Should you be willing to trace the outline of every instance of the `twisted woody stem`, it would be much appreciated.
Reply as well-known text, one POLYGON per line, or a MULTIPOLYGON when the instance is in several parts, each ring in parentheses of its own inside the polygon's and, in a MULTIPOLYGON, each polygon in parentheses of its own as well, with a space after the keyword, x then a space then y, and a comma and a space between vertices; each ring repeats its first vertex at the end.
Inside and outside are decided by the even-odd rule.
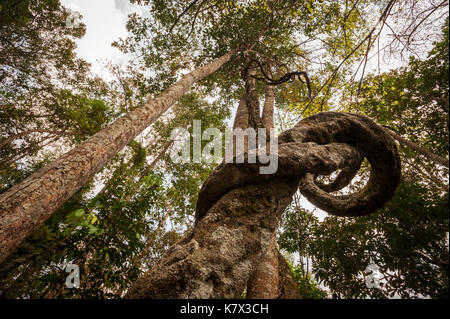
MULTIPOLYGON (((198 197, 195 228, 164 255, 159 263, 136 282, 126 294, 131 298, 239 298, 261 258, 266 253, 280 217, 298 189, 315 205, 331 214, 342 216, 361 216, 375 212, 391 199, 400 180, 401 172, 400 158, 393 138, 382 128, 368 118, 354 114, 326 112, 314 115, 301 121, 293 128, 281 134, 278 139, 278 171, 271 175, 259 175, 260 163, 223 163, 217 167, 204 183, 198 197), (370 177, 365 187, 359 192, 343 196, 334 196, 331 192, 341 189, 351 181, 365 157, 371 165, 370 177), (314 176, 330 174, 341 169, 335 181, 327 185, 316 183, 314 176)), ((251 152, 267 152, 262 148, 251 152)))
POLYGON ((273 77, 267 74, 263 65, 257 59, 251 59, 247 64, 247 68, 251 68, 255 63, 259 67, 262 74, 263 78, 255 76, 254 74, 250 76, 259 80, 263 80, 266 84, 274 86, 287 82, 294 81, 296 77, 301 83, 306 84, 308 91, 308 95, 311 99, 311 83, 309 78, 307 72, 303 71, 288 72, 282 76, 278 79, 271 78, 273 77), (302 80, 301 76, 304 76, 305 81, 302 80))

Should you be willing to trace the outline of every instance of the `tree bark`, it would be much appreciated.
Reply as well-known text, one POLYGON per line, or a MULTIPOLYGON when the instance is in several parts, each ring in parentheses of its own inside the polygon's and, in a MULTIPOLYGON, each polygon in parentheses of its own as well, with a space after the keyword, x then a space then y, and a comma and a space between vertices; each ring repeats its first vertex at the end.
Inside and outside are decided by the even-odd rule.
POLYGON ((237 108, 233 125, 233 129, 240 128, 244 131, 248 128, 248 111, 246 101, 246 91, 244 90, 242 94, 241 99, 237 108))
POLYGON ((276 228, 278 219, 290 201, 292 195, 296 189, 296 180, 287 183, 283 180, 235 189, 224 196, 195 227, 184 239, 165 253, 159 263, 134 283, 126 295, 127 298, 239 298, 244 290, 251 275, 268 249, 270 240, 276 228), (249 197, 254 199, 249 203, 249 197))
MULTIPOLYGON (((281 273, 285 270, 280 264, 279 259, 282 258, 285 264, 284 258, 279 251, 276 240, 276 232, 275 232, 269 246, 267 253, 262 259, 255 272, 252 276, 247 286, 247 298, 252 299, 275 299, 280 297, 281 295, 290 297, 295 296, 295 293, 289 292, 285 292, 285 289, 298 291, 297 284, 291 275, 287 266, 287 272, 281 273), (289 288, 283 284, 288 277, 291 279, 289 288)), ((265 84, 265 97, 262 116, 262 122, 263 126, 266 130, 266 150, 270 149, 270 129, 273 129, 274 93, 275 87, 271 85, 265 84)), ((269 68, 268 72, 271 73, 269 68)))
POLYGON ((243 79, 245 84, 246 100, 247 107, 248 113, 248 126, 256 129, 263 127, 262 120, 260 114, 260 109, 258 93, 256 85, 256 80, 254 77, 256 74, 256 68, 254 63, 250 63, 250 58, 246 56, 246 66, 243 72, 243 79))
POLYGON ((148 100, 143 106, 128 113, 87 140, 7 191, 0 195, 0 264, 6 259, 32 231, 44 223, 54 212, 59 207, 79 189, 114 156, 135 137, 150 125, 185 93, 189 90, 192 85, 218 69, 240 50, 239 48, 230 51, 216 60, 189 73, 157 97, 148 100))
POLYGON ((268 250, 258 265, 255 272, 251 277, 247 285, 247 299, 276 299, 279 295, 279 270, 278 259, 279 255, 276 239, 276 231, 270 241, 268 250))
POLYGON ((274 126, 273 114, 274 114, 275 87, 271 85, 267 84, 265 86, 265 99, 263 109, 262 119, 263 125, 266 130, 273 128, 274 126))
MULTIPOLYGON (((233 130, 238 129, 242 129, 244 132, 248 127, 248 116, 247 100, 246 91, 244 88, 238 107, 236 111, 235 117, 233 125, 233 130)), ((232 147, 233 152, 233 156, 236 156, 237 148, 236 142, 234 138, 230 141, 230 142, 233 148, 232 147)), ((248 152, 248 136, 244 134, 244 152, 248 152)))

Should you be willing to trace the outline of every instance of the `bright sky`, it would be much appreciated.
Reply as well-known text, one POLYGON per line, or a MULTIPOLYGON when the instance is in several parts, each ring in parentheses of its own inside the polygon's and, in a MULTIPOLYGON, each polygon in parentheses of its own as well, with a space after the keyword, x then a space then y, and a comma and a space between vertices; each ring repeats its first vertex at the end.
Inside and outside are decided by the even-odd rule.
POLYGON ((126 25, 128 13, 139 10, 139 7, 131 4, 126 0, 61 0, 61 3, 66 7, 81 13, 83 17, 82 20, 87 28, 86 35, 81 39, 76 39, 77 47, 76 51, 79 57, 84 59, 92 64, 92 71, 104 77, 110 77, 110 75, 103 67, 105 61, 110 60, 115 64, 121 64, 127 61, 127 56, 115 48, 111 46, 112 42, 119 39, 120 37, 124 38, 127 36, 126 25))

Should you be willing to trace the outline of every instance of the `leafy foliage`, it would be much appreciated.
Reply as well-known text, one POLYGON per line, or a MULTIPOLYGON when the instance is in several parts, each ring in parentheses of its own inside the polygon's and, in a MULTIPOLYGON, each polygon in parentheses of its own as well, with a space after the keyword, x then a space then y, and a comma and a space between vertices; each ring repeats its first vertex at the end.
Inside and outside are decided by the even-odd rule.
POLYGON ((321 288, 313 277, 309 266, 311 257, 309 252, 316 230, 319 226, 319 220, 310 212, 291 205, 286 211, 281 225, 281 229, 277 241, 281 249, 291 254, 298 253, 299 261, 297 264, 289 265, 294 279, 296 280, 302 299, 323 299, 327 297, 327 293, 321 288))
POLYGON ((376 119, 378 123, 388 125, 400 134, 437 154, 444 156, 448 156, 449 124, 448 105, 449 87, 448 83, 449 75, 449 64, 448 60, 449 50, 449 33, 448 20, 443 30, 443 38, 429 53, 427 59, 422 60, 412 57, 407 67, 396 69, 380 75, 373 75, 366 77, 363 83, 360 96, 355 99, 347 98, 346 109, 350 111, 355 111, 376 119))
POLYGON ((425 296, 436 298, 448 298, 448 245, 447 241, 449 221, 448 195, 440 196, 431 194, 423 187, 412 181, 401 183, 394 199, 374 215, 352 219, 342 219, 328 216, 315 232, 315 239, 311 245, 310 253, 314 256, 316 270, 314 275, 326 284, 337 296, 345 298, 359 298, 370 297, 374 298, 399 296, 406 298, 425 296), (366 270, 371 263, 377 265, 381 274, 379 288, 367 288, 366 279, 370 274, 366 270))
MULTIPOLYGON (((0 192, 7 190, 65 151, 96 133, 115 119, 167 88, 186 73, 243 44, 251 45, 249 53, 252 58, 277 61, 273 76, 279 78, 291 70, 308 71, 314 99, 310 99, 305 84, 291 81, 276 87, 277 110, 287 117, 307 116, 327 109, 338 109, 364 114, 393 129, 398 133, 437 154, 448 157, 448 19, 442 41, 437 43, 427 59, 411 58, 408 66, 382 74, 364 76, 357 97, 353 89, 360 83, 349 79, 355 62, 367 55, 371 45, 365 42, 372 26, 368 23, 375 13, 367 9, 380 1, 265 0, 233 1, 130 0, 147 8, 148 15, 131 14, 127 23, 128 37, 114 42, 114 46, 135 59, 124 67, 108 65, 116 80, 107 82, 91 74, 88 63, 76 57, 74 39, 82 37, 86 30, 84 23, 69 29, 66 22, 71 13, 56 0, 0 0, 0 192)), ((202 183, 214 167, 213 163, 174 163, 167 157, 171 149, 170 132, 176 127, 186 127, 192 134, 192 119, 201 120, 203 128, 214 127, 224 131, 231 109, 242 94, 242 55, 238 55, 214 74, 199 82, 172 109, 126 147, 86 185, 68 200, 43 226, 36 230, 0 268, 0 296, 14 298, 117 298, 192 226, 198 192, 202 183), (82 284, 78 290, 64 287, 66 264, 72 262, 80 266, 82 284)), ((278 246, 292 255, 298 253, 298 262, 290 266, 303 298, 326 298, 327 294, 316 281, 323 283, 335 298, 354 298, 417 297, 448 298, 448 170, 436 166, 405 148, 400 148, 405 165, 403 181, 393 200, 375 215, 353 219, 328 217, 321 223, 312 212, 301 207, 298 200, 286 210, 278 235, 278 246), (367 288, 368 264, 377 264, 382 276, 379 288, 367 288)), ((368 178, 365 165, 354 186, 359 187, 368 178)), ((257 89, 261 100, 265 92, 260 82, 257 89)), ((381 16, 383 7, 378 6, 376 15, 381 16)))
POLYGON ((298 265, 292 269, 291 268, 291 272, 298 285, 299 289, 302 294, 302 299, 323 299, 327 298, 327 292, 319 287, 316 281, 313 280, 310 274, 305 275, 298 265))
MULTIPOLYGON (((314 221, 312 229, 310 220, 304 218, 305 211, 297 211, 297 217, 287 217, 290 227, 282 228, 283 232, 280 236, 280 245, 291 252, 299 251, 304 256, 303 250, 298 250, 297 229, 309 230, 308 253, 312 260, 314 277, 329 288, 334 298, 387 298, 391 297, 414 298, 426 297, 437 298, 448 298, 449 254, 448 238, 449 218, 448 195, 448 170, 431 164, 427 159, 401 146, 401 151, 404 163, 403 180, 393 199, 375 214, 363 217, 353 218, 326 217, 321 223, 314 221), (379 276, 377 286, 371 285, 374 275, 379 276), (371 264, 375 266, 380 274, 374 274, 371 264)), ((362 87, 362 94, 354 100, 349 94, 346 98, 346 109, 376 118, 379 123, 388 125, 407 138, 436 153, 448 157, 448 21, 444 29, 442 42, 436 43, 427 60, 411 59, 407 67, 376 76, 371 75, 366 78, 362 87)), ((366 182, 368 170, 364 168, 348 192, 366 182)))

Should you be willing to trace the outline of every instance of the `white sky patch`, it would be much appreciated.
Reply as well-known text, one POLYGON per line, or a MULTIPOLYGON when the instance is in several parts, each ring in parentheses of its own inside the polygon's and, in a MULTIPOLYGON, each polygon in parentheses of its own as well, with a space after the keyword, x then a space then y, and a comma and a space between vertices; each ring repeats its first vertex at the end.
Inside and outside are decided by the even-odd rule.
POLYGON ((127 36, 126 25, 128 13, 136 10, 135 6, 131 5, 128 0, 97 0, 93 1, 87 0, 61 0, 62 5, 72 10, 80 12, 82 16, 82 21, 86 26, 86 34, 83 38, 75 40, 77 47, 76 52, 79 57, 92 64, 92 71, 107 80, 111 75, 104 67, 105 61, 110 60, 114 64, 125 64, 128 60, 128 56, 117 49, 111 46, 111 43, 127 36))

